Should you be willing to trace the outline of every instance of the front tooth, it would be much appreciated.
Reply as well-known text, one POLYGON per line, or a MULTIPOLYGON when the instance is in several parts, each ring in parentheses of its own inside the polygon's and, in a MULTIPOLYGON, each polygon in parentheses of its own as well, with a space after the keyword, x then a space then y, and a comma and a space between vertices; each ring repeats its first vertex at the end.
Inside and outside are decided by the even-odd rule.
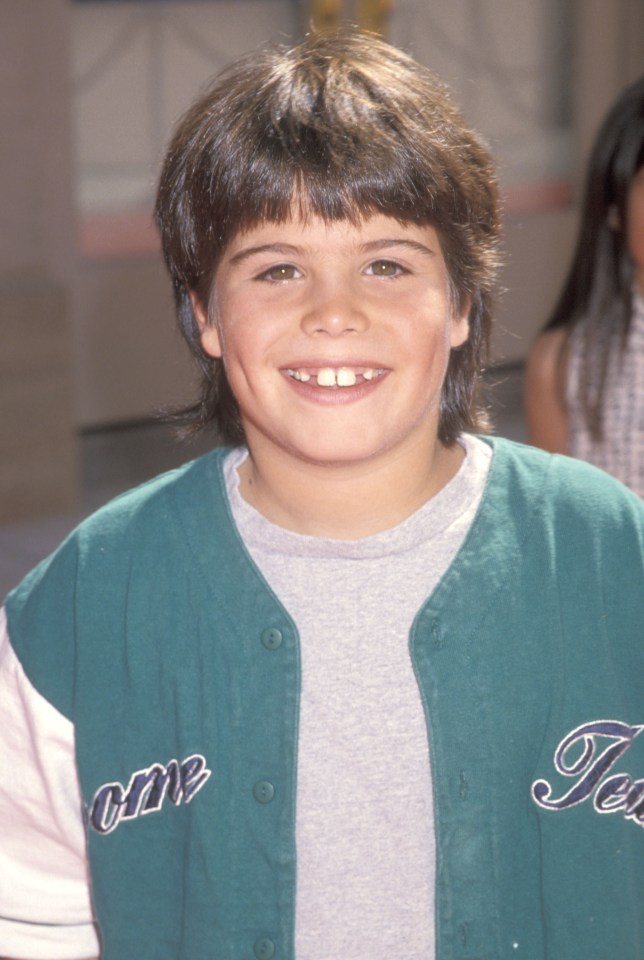
POLYGON ((336 376, 335 371, 331 368, 323 368, 318 371, 317 378, 317 383, 319 386, 330 387, 336 385, 336 376))
POLYGON ((339 368, 337 375, 337 385, 341 387, 347 387, 355 385, 356 381, 356 377, 355 372, 347 368, 339 368))

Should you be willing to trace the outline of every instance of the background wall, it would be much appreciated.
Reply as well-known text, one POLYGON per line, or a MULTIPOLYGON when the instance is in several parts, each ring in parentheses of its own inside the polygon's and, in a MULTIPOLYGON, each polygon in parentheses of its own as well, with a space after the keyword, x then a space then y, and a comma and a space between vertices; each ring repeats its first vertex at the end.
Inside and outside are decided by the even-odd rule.
POLYGON ((77 248, 75 243, 71 117, 72 101, 69 85, 70 10, 64 0, 53 0, 45 5, 35 0, 3 0, 0 36, 0 127, 3 133, 0 154, 0 518, 12 518, 73 507, 78 493, 75 429, 78 418, 78 397, 73 390, 72 326, 77 248))
MULTIPOLYGON (((0 116, 4 125, 0 161, 0 520, 66 508, 77 492, 75 440, 78 431, 149 417, 164 405, 188 397, 193 373, 175 327, 170 291, 149 215, 159 161, 173 123, 207 79, 227 62, 269 38, 297 36, 310 11, 305 0, 171 0, 161 3, 126 0, 2 0, 0 116)), ((438 72, 452 87, 468 118, 489 140, 499 162, 505 201, 506 264, 493 354, 497 363, 519 363, 551 307, 567 265, 576 226, 581 171, 600 118, 621 87, 641 73, 644 62, 644 5, 638 0, 400 0, 390 5, 389 37, 438 72)), ((344 11, 355 12, 360 5, 346 2, 344 11)))

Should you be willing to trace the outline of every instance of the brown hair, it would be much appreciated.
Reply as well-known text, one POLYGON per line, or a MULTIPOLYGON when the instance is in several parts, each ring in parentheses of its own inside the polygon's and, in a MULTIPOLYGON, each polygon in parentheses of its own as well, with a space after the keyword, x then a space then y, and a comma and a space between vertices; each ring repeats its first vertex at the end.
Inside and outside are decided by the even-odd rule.
POLYGON ((490 333, 492 288, 496 272, 499 217, 494 167, 488 150, 466 124, 440 81, 407 55, 372 35, 345 31, 338 34, 312 34, 292 48, 270 47, 245 57, 223 72, 182 118, 170 144, 161 173, 155 215, 175 294, 179 324, 202 373, 200 400, 184 413, 189 433, 214 421, 224 442, 240 443, 244 438, 240 415, 221 361, 204 353, 190 299, 191 290, 207 310, 216 265, 234 234, 264 221, 283 222, 289 217, 294 196, 303 197, 308 212, 328 220, 358 220, 378 211, 404 222, 433 225, 439 233, 455 309, 470 301, 468 341, 452 351, 442 395, 439 438, 450 445, 462 431, 486 426, 477 391, 490 333))
MULTIPOLYGON (((604 404, 609 367, 615 356, 626 349, 633 311, 633 291, 635 268, 627 243, 628 197, 632 181, 644 163, 644 75, 623 90, 606 115, 597 134, 589 159, 577 243, 568 274, 550 318, 544 329, 568 328, 569 333, 580 324, 581 367, 578 394, 587 430, 596 443, 604 440, 604 404)), ((560 364, 565 384, 569 336, 560 364)))

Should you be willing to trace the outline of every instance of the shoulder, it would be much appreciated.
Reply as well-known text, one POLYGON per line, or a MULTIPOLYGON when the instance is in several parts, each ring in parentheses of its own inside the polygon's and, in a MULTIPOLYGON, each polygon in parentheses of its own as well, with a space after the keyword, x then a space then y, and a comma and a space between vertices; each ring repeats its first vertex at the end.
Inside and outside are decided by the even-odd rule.
POLYGON ((528 364, 533 366, 536 371, 555 364, 559 361, 563 349, 569 337, 569 327, 558 327, 557 328, 543 331, 537 336, 528 354, 528 364))
POLYGON ((550 451, 564 453, 568 448, 568 430, 566 394, 567 360, 569 349, 569 328, 558 328, 541 333, 530 351, 526 362, 524 380, 524 402, 529 439, 531 443, 550 451))
POLYGON ((565 528, 575 521, 596 530, 625 525, 644 531, 644 502, 618 480, 589 463, 560 454, 552 454, 538 448, 495 437, 483 438, 491 445, 493 452, 493 467, 490 480, 506 498, 510 504, 519 499, 532 504, 543 516, 565 528))
POLYGON ((176 579, 189 576, 196 537, 204 538, 204 531, 221 528, 225 554, 225 501, 218 468, 226 451, 216 451, 160 476, 114 499, 78 526, 51 556, 42 561, 6 598, 5 605, 10 641, 32 684, 67 717, 71 716, 71 683, 76 661, 76 645, 80 629, 98 636, 122 620, 134 590, 149 615, 159 590, 170 596, 176 579))
POLYGON ((570 330, 563 327, 542 332, 534 342, 528 354, 525 369, 525 389, 527 399, 533 396, 542 400, 544 396, 552 395, 562 400, 565 392, 564 383, 566 362, 570 338, 570 330))
POLYGON ((610 475, 587 463, 502 439, 490 438, 493 454, 488 483, 478 516, 478 536, 476 542, 488 558, 492 555, 509 578, 515 571, 523 583, 542 589, 548 583, 554 583, 580 608, 590 602, 592 591, 600 590, 625 609, 637 608, 641 617, 644 594, 644 501, 610 475))
POLYGON ((559 371, 564 360, 571 331, 566 326, 550 330, 546 330, 538 335, 529 352, 526 363, 526 379, 534 379, 553 378, 559 371))
POLYGON ((107 557, 118 558, 119 548, 133 544, 143 548, 147 545, 151 548, 171 536, 180 518, 183 503, 202 504, 207 497, 216 496, 219 490, 219 465, 226 453, 223 449, 214 451, 154 478, 119 495, 81 522, 70 534, 57 550, 27 577, 27 582, 50 566, 52 562, 72 555, 82 563, 92 555, 107 552, 107 557))
POLYGON ((72 536, 85 544, 102 537, 126 536, 132 531, 140 532, 140 528, 149 525, 151 530, 159 529, 156 523, 171 520, 177 504, 197 497, 200 501, 209 493, 218 492, 219 466, 227 451, 220 449, 211 452, 199 458, 158 476, 116 497, 81 523, 72 536))
POLYGON ((185 539, 183 516, 193 511, 202 514, 213 509, 218 500, 224 500, 219 467, 226 451, 217 450, 159 476, 118 496, 79 524, 52 554, 35 567, 5 600, 10 621, 36 603, 54 608, 69 608, 69 602, 79 582, 92 583, 97 592, 109 581, 126 576, 134 563, 149 563, 151 569, 159 569, 174 552, 173 563, 177 562, 176 551, 185 539))

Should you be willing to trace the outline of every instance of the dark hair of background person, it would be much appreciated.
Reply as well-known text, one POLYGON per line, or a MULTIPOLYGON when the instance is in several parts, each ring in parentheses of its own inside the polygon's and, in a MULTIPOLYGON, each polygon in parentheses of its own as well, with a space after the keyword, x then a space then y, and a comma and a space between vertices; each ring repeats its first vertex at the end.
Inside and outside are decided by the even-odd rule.
POLYGON ((357 222, 375 212, 393 216, 400 221, 432 225, 439 234, 455 309, 469 308, 470 335, 466 343, 452 351, 441 401, 439 438, 451 445, 463 429, 486 429, 485 411, 479 395, 479 379, 487 356, 500 226, 495 170, 488 150, 466 124, 440 80, 404 53, 372 35, 350 30, 335 34, 311 34, 293 48, 269 47, 248 55, 223 72, 180 120, 161 170, 155 210, 165 261, 172 279, 179 323, 201 373, 201 398, 182 414, 184 436, 214 423, 223 442, 237 444, 245 440, 239 412, 221 361, 204 353, 190 298, 192 290, 214 323, 211 298, 215 268, 228 243, 237 233, 262 222, 284 222, 298 203, 303 215, 318 215, 328 222, 346 219, 357 222))
MULTIPOLYGON (((580 380, 581 404, 590 434, 596 440, 602 441, 603 399, 609 361, 613 351, 625 349, 633 308, 634 266, 627 246, 627 209, 629 190, 632 180, 644 162, 644 76, 624 90, 605 118, 596 137, 588 163, 578 238, 570 269, 553 312, 544 329, 572 328, 583 319, 581 376, 580 380)), ((565 364, 565 349, 560 360, 565 364)))

